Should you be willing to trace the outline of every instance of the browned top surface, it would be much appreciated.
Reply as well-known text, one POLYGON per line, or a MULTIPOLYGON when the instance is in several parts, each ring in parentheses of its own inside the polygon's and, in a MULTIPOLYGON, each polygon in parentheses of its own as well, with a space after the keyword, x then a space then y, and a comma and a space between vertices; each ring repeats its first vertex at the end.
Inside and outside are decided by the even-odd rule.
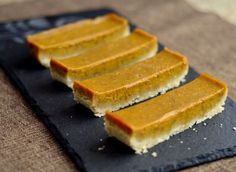
MULTIPOLYGON (((39 1, 33 0, 20 3, 14 3, 0 6, 0 20, 3 21, 15 19, 74 11, 90 8, 104 6, 109 6, 115 8, 128 17, 135 23, 142 28, 156 35, 166 45, 172 49, 177 50, 186 55, 189 59, 191 65, 195 67, 198 71, 207 72, 227 82, 229 86, 229 95, 236 101, 236 43, 236 27, 217 16, 209 13, 201 13, 195 10, 188 4, 184 1, 149 0, 148 2, 145 0, 123 0, 117 1, 105 0, 102 2, 98 0, 83 1, 79 0, 64 1, 60 0, 43 0, 39 1)), ((34 114, 17 90, 1 70, 0 75, 0 137, 0 171, 76 171, 75 167, 53 138, 53 137, 34 114)), ((188 169, 187 171, 236 171, 236 158, 230 158, 188 169)))

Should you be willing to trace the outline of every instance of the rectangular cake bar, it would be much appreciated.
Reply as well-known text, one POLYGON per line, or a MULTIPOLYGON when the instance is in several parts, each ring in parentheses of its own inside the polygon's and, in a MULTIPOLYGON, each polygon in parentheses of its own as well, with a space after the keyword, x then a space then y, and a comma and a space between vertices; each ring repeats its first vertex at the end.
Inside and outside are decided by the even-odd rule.
POLYGON ((105 126, 107 133, 111 136, 115 137, 122 142, 128 145, 138 153, 142 153, 148 151, 146 149, 166 140, 171 136, 183 131, 194 125, 195 123, 199 123, 207 119, 211 118, 215 115, 223 111, 223 106, 227 96, 228 89, 226 84, 219 80, 207 74, 203 74, 193 81, 185 85, 168 92, 167 93, 156 97, 139 104, 132 106, 116 112, 107 112, 105 118, 105 126))
POLYGON ((49 30, 34 34, 27 37, 27 41, 32 49, 34 55, 39 62, 46 67, 49 67, 51 57, 60 59, 77 55, 93 47, 109 42, 116 40, 125 36, 129 35, 129 30, 128 21, 124 18, 115 14, 106 14, 108 15, 101 16, 94 19, 87 19, 72 23, 56 28, 50 29, 49 30))
POLYGON ((79 103, 84 105, 93 111, 96 116, 102 116, 108 111, 114 111, 140 101, 147 99, 174 87, 177 87, 184 78, 188 71, 188 65, 187 58, 180 54, 165 48, 164 50, 153 57, 143 61, 134 64, 127 68, 118 70, 118 71, 106 74, 93 78, 85 80, 80 81, 80 80, 75 81, 73 89, 74 93, 74 99, 79 103))

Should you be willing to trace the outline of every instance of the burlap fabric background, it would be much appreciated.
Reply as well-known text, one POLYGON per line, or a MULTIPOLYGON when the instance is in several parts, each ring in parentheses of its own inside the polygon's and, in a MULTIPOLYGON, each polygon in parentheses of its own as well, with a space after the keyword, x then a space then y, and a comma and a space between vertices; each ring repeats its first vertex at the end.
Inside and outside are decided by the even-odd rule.
MULTIPOLYGON (((43 0, 39 1, 28 1, 0 6, 0 21, 4 21, 29 17, 34 17, 42 15, 56 14, 65 12, 78 11, 83 9, 104 6, 113 7, 127 16, 136 24, 146 30, 156 35, 166 45, 172 49, 177 50, 189 57, 190 64, 201 72, 207 72, 216 76, 226 81, 229 85, 229 95, 236 101, 236 27, 213 14, 207 13, 201 13, 192 8, 189 4, 184 1, 178 0, 172 0, 168 1, 162 0, 157 1, 155 0, 136 0, 130 1, 124 0, 116 1, 106 0, 102 2, 98 0, 83 1, 75 0, 71 1, 51 0, 43 0)), ((76 171, 76 168, 66 154, 56 142, 53 137, 34 114, 17 89, 12 84, 4 73, 0 69, 0 171, 76 171)), ((236 171, 236 158, 230 158, 188 169, 185 171, 236 171)))

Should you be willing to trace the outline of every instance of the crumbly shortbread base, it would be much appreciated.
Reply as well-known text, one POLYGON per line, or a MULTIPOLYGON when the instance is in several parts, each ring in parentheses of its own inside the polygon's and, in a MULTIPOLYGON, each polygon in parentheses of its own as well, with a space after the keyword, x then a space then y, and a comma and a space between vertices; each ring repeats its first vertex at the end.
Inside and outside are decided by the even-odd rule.
POLYGON ((116 102, 116 105, 110 106, 101 105, 99 106, 93 105, 91 101, 87 97, 80 94, 75 90, 74 91, 74 98, 78 103, 82 104, 93 111, 95 116, 102 117, 100 116, 104 116, 107 111, 115 111, 133 104, 153 97, 159 94, 159 93, 163 94, 167 91, 173 88, 178 87, 181 83, 185 81, 185 76, 187 75, 188 71, 188 69, 186 69, 181 75, 177 76, 171 81, 167 84, 155 90, 151 90, 145 93, 140 93, 142 94, 134 98, 132 96, 131 99, 129 101, 121 102, 116 102))
POLYGON ((41 64, 47 68, 51 67, 50 66, 50 57, 46 55, 40 55, 38 58, 38 59, 40 63, 41 64))
POLYGON ((162 133, 161 135, 156 135, 156 137, 152 137, 148 136, 145 137, 140 140, 140 138, 135 138, 135 136, 131 136, 129 135, 121 129, 109 121, 105 119, 105 128, 109 136, 117 138, 119 140, 132 148, 138 154, 146 153, 148 148, 150 148, 157 144, 169 139, 170 137, 183 131, 191 127, 195 124, 201 123, 203 121, 211 118, 217 114, 222 112, 224 109, 223 105, 224 106, 226 98, 227 98, 227 94, 225 94, 219 102, 215 106, 215 107, 210 110, 206 113, 205 113, 203 117, 199 118, 195 118, 190 121, 191 122, 185 124, 172 127, 173 128, 170 132, 166 133, 162 133))
POLYGON ((55 68, 50 68, 50 73, 53 79, 58 81, 66 85, 71 88, 73 87, 73 82, 71 78, 67 76, 64 76, 55 70, 53 69, 55 68))

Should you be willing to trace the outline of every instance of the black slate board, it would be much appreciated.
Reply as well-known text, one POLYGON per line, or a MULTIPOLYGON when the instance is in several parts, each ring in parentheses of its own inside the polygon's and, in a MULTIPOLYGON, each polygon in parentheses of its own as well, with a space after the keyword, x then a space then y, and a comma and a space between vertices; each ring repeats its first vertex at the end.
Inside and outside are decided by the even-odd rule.
MULTIPOLYGON (((29 50, 25 42, 24 37, 29 34, 77 20, 93 17, 114 11, 110 9, 100 9, 49 17, 45 17, 5 23, 0 24, 0 63, 2 67, 27 100, 36 114, 54 135, 58 141, 65 149, 81 171, 140 171, 144 172, 151 171, 170 171, 180 169, 230 156, 236 155, 236 133, 233 129, 236 124, 236 104, 228 97, 225 107, 225 111, 212 119, 200 124, 194 126, 194 129, 190 129, 173 137, 169 140, 162 143, 149 150, 149 153, 142 155, 137 155, 130 149, 126 146, 112 138, 108 138, 103 127, 103 119, 93 117, 91 112, 84 107, 75 103, 71 91, 63 85, 52 80, 50 77, 49 71, 42 67, 30 57, 29 50), (155 158, 150 154, 155 151, 159 155, 155 158), (104 150, 98 152, 98 148, 105 146, 104 150)), ((199 75, 191 68, 186 81, 187 83, 199 75)))

